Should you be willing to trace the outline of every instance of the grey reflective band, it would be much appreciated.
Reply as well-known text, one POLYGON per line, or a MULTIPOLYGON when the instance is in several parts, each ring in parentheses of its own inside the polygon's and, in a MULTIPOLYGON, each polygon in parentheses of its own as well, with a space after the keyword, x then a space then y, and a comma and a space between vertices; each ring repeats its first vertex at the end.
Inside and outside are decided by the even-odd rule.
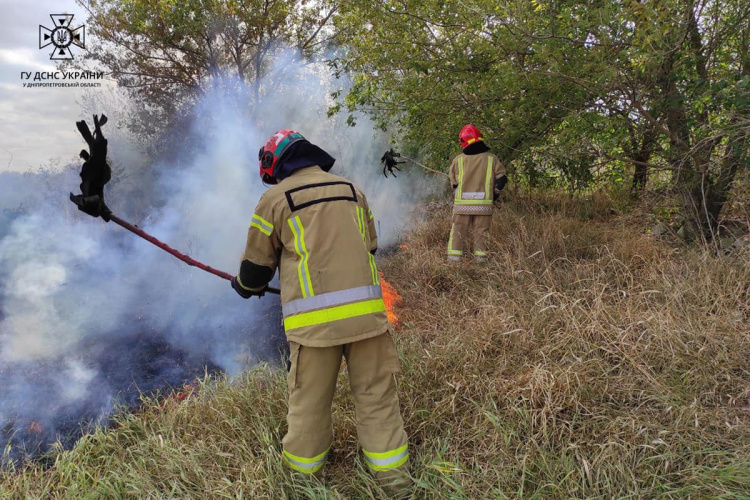
POLYGON ((364 454, 370 468, 380 471, 398 468, 406 462, 408 458, 408 443, 396 449, 381 453, 373 453, 363 449, 364 454))
POLYGON ((260 217, 256 215, 254 215, 251 222, 255 222, 262 226, 264 230, 270 231, 268 232, 273 231, 273 226, 260 217))
POLYGON ((298 272, 302 291, 304 297, 312 297, 314 294, 308 267, 309 252, 307 251, 304 239, 304 228, 298 215, 288 220, 290 226, 295 238, 295 249, 300 258, 298 268, 298 272))
POLYGON ((326 458, 320 460, 309 464, 295 460, 286 456, 285 456, 288 461, 293 464, 297 466, 301 469, 305 469, 310 470, 315 469, 324 462, 325 462, 326 458))
POLYGON ((321 469, 327 458, 329 449, 317 456, 312 458, 304 458, 293 455, 285 450, 282 453, 285 460, 290 464, 292 468, 306 474, 312 474, 321 469))
POLYGON ((388 458, 377 459, 366 456, 366 459, 370 464, 380 466, 388 466, 397 462, 403 458, 408 455, 408 451, 405 450, 396 456, 388 458))
POLYGON ((356 302, 371 299, 382 298, 382 291, 380 286, 376 285, 370 285, 321 294, 311 297, 294 300, 282 305, 283 318, 300 313, 339 305, 352 302, 356 302))

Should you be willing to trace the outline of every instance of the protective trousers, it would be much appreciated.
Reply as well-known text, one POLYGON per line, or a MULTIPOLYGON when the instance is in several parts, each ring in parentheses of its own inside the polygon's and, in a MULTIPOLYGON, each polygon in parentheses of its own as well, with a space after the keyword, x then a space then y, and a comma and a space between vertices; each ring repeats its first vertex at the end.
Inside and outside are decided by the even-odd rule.
POLYGON ((393 340, 389 332, 377 336, 348 344, 329 347, 309 347, 290 341, 291 368, 288 375, 289 401, 287 421, 289 429, 282 442, 284 458, 291 467, 303 473, 314 474, 324 466, 332 441, 331 406, 343 354, 346 359, 351 389, 355 402, 358 435, 368 466, 385 488, 406 468, 408 461, 407 439, 400 411, 394 374, 399 371, 399 363, 393 340))
POLYGON ((471 237, 473 234, 473 253, 476 260, 483 261, 486 259, 489 239, 489 233, 492 217, 491 215, 476 215, 454 214, 452 227, 448 244, 447 256, 448 260, 452 260, 459 261, 464 254, 464 250, 468 252, 471 237))

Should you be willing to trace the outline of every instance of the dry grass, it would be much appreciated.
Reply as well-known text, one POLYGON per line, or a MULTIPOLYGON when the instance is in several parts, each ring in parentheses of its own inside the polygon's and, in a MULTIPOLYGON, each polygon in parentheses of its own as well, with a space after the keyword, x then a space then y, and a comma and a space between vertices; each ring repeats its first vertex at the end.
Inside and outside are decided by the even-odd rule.
MULTIPOLYGON (((747 498, 750 485, 750 259, 747 254, 721 258, 655 241, 628 224, 626 217, 612 218, 612 201, 602 195, 586 204, 554 196, 508 202, 495 214, 491 260, 486 266, 446 264, 443 257, 449 229, 449 207, 432 206, 425 221, 406 238, 407 247, 380 264, 404 299, 398 311, 403 324, 396 336, 402 354, 401 399, 412 449, 415 498, 524 498, 705 497, 747 498)), ((353 404, 346 391, 339 391, 334 404, 336 435, 326 486, 298 480, 279 463, 278 450, 284 427, 284 374, 261 368, 235 381, 212 381, 195 397, 163 409, 154 403, 139 416, 122 415, 118 428, 86 438, 75 449, 57 455, 51 468, 33 467, 6 475, 0 492, 12 497, 253 498, 375 498, 380 494, 358 459, 353 404)))

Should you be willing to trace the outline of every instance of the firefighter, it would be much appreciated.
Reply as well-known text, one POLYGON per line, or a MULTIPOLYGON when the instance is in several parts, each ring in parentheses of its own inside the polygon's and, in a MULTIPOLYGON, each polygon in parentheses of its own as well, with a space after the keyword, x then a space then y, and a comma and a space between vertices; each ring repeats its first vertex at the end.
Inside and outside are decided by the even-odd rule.
POLYGON ((477 127, 469 124, 463 127, 459 135, 459 142, 464 152, 455 158, 450 166, 449 175, 454 195, 453 222, 448 244, 447 257, 448 261, 460 261, 466 250, 468 254, 470 240, 473 235, 473 252, 474 260, 481 263, 486 261, 489 235, 494 203, 507 182, 504 166, 485 144, 481 133, 477 127))
POLYGON ((279 267, 283 321, 290 348, 290 369, 288 375, 288 430, 283 440, 283 458, 292 469, 321 478, 332 440, 331 406, 342 358, 346 358, 351 390, 355 400, 358 436, 367 465, 387 492, 399 494, 409 489, 407 438, 400 411, 394 374, 399 371, 399 362, 387 317, 374 256, 377 246, 374 218, 363 193, 347 179, 328 173, 336 160, 294 130, 280 130, 269 139, 259 151, 260 173, 263 182, 274 185, 260 198, 249 227, 246 246, 238 274, 232 281, 232 286, 244 299, 262 292, 279 267))

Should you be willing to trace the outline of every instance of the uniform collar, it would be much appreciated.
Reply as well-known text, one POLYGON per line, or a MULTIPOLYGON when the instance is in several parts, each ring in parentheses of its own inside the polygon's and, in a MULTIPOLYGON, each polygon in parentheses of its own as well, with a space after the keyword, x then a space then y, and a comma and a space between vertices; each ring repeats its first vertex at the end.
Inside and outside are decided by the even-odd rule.
POLYGON ((478 141, 468 146, 463 149, 463 153, 466 155, 475 155, 490 151, 490 148, 482 141, 478 141))
POLYGON ((330 170, 336 160, 319 147, 305 140, 301 140, 291 145, 288 150, 284 152, 277 165, 274 172, 274 177, 279 181, 291 175, 298 170, 306 168, 313 165, 318 166, 325 171, 330 170))
POLYGON ((316 165, 311 165, 304 167, 300 168, 292 172, 288 177, 303 176, 309 174, 322 173, 323 171, 320 166, 316 165))

